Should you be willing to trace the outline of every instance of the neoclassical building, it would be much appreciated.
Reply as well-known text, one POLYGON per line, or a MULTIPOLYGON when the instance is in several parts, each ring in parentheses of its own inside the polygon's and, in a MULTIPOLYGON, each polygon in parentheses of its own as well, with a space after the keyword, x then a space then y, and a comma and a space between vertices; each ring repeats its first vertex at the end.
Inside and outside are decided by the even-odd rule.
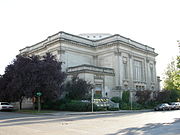
POLYGON ((26 47, 20 50, 20 54, 33 55, 37 55, 42 56, 49 52, 56 56, 57 60, 62 61, 63 65, 62 66, 63 70, 67 72, 69 78, 73 75, 78 74, 79 77, 91 82, 95 86, 94 90, 96 94, 103 96, 111 97, 118 96, 122 97, 122 91, 127 90, 133 91, 140 90, 153 90, 151 91, 159 90, 159 80, 156 75, 156 62, 155 58, 157 54, 153 48, 149 46, 142 44, 128 38, 121 36, 118 34, 113 35, 107 34, 86 34, 74 35, 64 32, 59 32, 38 43, 31 46, 26 47))

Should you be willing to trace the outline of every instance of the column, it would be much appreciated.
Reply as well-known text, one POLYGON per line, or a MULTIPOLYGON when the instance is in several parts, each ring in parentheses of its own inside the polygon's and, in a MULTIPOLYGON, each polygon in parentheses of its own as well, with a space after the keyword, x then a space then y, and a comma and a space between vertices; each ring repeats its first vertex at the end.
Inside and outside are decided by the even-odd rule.
POLYGON ((115 80, 116 86, 121 86, 122 85, 121 80, 122 80, 121 77, 120 62, 121 53, 119 52, 114 52, 115 62, 114 60, 115 64, 114 62, 115 66, 115 80))
POLYGON ((154 73, 154 77, 153 75, 155 86, 155 91, 158 87, 158 85, 156 72, 156 61, 154 61, 153 67, 154 73))
POLYGON ((145 67, 146 65, 146 90, 150 90, 150 84, 151 86, 150 80, 150 76, 149 63, 149 58, 146 58, 145 64, 146 62, 145 67))
POLYGON ((133 88, 133 58, 131 57, 133 57, 130 53, 129 55, 129 77, 128 75, 129 81, 129 87, 131 91, 133 88))

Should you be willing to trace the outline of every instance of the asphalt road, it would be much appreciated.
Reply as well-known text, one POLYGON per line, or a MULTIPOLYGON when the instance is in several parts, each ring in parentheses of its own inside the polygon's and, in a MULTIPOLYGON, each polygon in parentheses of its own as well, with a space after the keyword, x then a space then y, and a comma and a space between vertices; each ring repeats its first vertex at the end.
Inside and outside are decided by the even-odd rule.
POLYGON ((153 112, 155 111, 147 112, 125 113, 116 113, 102 114, 80 115, 69 115, 67 112, 57 113, 53 115, 38 115, 20 114, 12 112, 0 112, 0 135, 180 135, 180 109, 175 111, 165 111, 153 112))

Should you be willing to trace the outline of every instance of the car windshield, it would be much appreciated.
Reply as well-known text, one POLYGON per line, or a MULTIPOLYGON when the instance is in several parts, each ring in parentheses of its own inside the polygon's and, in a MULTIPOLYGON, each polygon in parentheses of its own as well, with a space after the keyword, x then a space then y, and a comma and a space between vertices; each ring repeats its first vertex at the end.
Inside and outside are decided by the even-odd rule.
POLYGON ((9 105, 9 103, 1 103, 1 105, 9 105))
POLYGON ((162 104, 162 106, 169 106, 169 104, 165 103, 166 104, 162 104))

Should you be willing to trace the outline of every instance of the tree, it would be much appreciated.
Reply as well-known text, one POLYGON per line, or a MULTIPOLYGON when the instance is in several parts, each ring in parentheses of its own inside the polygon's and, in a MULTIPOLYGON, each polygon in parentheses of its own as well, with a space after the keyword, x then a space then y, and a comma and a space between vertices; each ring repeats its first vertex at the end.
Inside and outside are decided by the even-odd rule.
POLYGON ((39 67, 35 69, 34 67, 32 83, 34 87, 32 94, 34 94, 38 92, 42 92, 42 98, 45 100, 50 100, 57 99, 62 93, 62 86, 66 77, 66 75, 63 71, 62 73, 61 66, 62 62, 60 62, 56 61, 55 56, 54 56, 49 53, 47 53, 40 62, 35 66, 39 67))
POLYGON ((93 85, 91 83, 79 78, 77 75, 75 76, 73 76, 71 81, 69 81, 67 82, 65 87, 65 91, 67 91, 67 97, 71 99, 77 100, 86 99, 88 96, 90 92, 93 87, 93 85))
POLYGON ((180 90, 180 56, 177 56, 177 69, 174 73, 173 83, 174 85, 177 89, 178 90, 180 90))
POLYGON ((126 103, 129 103, 130 93, 130 91, 123 91, 122 96, 122 101, 126 103))
POLYGON ((177 68, 180 69, 180 56, 177 56, 177 68))
POLYGON ((3 76, 0 80, 0 83, 5 83, 0 88, 1 93, 3 93, 0 97, 2 99, 6 101, 19 101, 20 105, 20 110, 21 108, 21 104, 24 98, 30 98, 34 97, 37 92, 41 92, 43 94, 42 96, 43 100, 53 99, 57 99, 60 95, 62 91, 62 85, 64 81, 66 76, 64 72, 61 71, 61 62, 56 61, 55 57, 49 53, 47 53, 41 60, 39 56, 30 56, 32 57, 18 55, 12 64, 8 65, 5 70, 5 74, 3 76))
POLYGON ((137 102, 140 104, 144 104, 148 101, 149 101, 151 96, 151 92, 152 91, 148 90, 139 91, 141 90, 137 91, 136 92, 137 102))
POLYGON ((177 90, 178 89, 178 85, 177 84, 179 83, 179 79, 177 77, 178 74, 177 73, 179 72, 176 66, 176 61, 173 61, 168 65, 167 70, 165 73, 164 88, 166 90, 177 90), (176 85, 176 80, 178 82, 176 85))
POLYGON ((158 92, 156 98, 155 96, 155 100, 162 103, 165 102, 175 102, 179 99, 180 95, 180 91, 178 90, 165 90, 158 92))
POLYGON ((161 103, 166 102, 170 102, 170 90, 164 90, 162 91, 158 91, 157 96, 155 98, 156 101, 161 103))

